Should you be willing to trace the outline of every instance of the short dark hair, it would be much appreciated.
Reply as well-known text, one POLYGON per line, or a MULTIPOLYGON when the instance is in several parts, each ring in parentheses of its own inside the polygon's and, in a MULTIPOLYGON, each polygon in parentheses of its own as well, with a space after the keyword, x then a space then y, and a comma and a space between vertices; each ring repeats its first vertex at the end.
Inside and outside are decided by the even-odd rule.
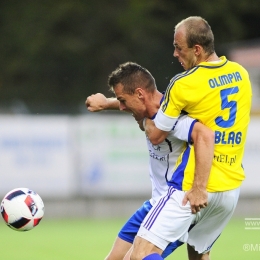
POLYGON ((197 44, 201 46, 202 46, 206 53, 211 54, 215 52, 214 45, 214 35, 212 31, 210 26, 206 20, 201 17, 197 16, 192 16, 183 20, 175 26, 175 30, 179 28, 180 26, 184 26, 186 30, 186 38, 187 46, 190 48, 197 44))
POLYGON ((110 90, 113 91, 115 86, 120 83, 122 84, 124 88, 123 91, 128 94, 133 94, 136 88, 140 87, 140 88, 144 89, 149 92, 153 92, 156 88, 156 84, 154 78, 148 70, 140 65, 134 62, 127 62, 122 64, 111 73, 108 78, 108 85, 110 90))

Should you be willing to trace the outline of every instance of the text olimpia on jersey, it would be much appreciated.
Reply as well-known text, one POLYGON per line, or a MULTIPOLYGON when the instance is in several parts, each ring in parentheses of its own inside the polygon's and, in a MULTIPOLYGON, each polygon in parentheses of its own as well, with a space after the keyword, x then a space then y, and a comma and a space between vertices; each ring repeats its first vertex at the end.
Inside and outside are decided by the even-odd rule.
MULTIPOLYGON (((252 91, 248 73, 242 66, 237 63, 229 61, 223 55, 218 62, 203 62, 191 69, 175 76, 171 81, 166 91, 165 98, 157 115, 154 121, 158 128, 165 131, 169 131, 182 110, 186 111, 190 117, 195 118, 215 131, 215 142, 214 157, 207 188, 208 192, 214 192, 234 189, 240 186, 245 177, 242 162, 247 131, 250 118, 252 91)), ((177 162, 172 179, 168 184, 178 189, 187 190, 191 188, 193 182, 195 166, 195 159, 193 146, 187 146, 186 150, 182 153, 177 162)))

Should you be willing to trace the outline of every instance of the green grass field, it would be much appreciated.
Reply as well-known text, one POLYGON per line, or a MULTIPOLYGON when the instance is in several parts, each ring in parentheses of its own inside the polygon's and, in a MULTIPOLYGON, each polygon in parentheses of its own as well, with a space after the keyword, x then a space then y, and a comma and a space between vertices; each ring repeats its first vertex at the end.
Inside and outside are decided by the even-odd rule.
MULTIPOLYGON (((2 220, 0 223, 1 247, 0 259, 7 260, 84 260, 103 260, 110 248, 119 229, 124 222, 124 219, 116 220, 93 220, 87 219, 81 220, 77 219, 73 220, 57 220, 43 219, 41 223, 35 229, 28 232, 20 232, 14 231, 7 227, 2 220)), ((215 244, 211 254, 211 260, 225 260, 229 259, 244 260, 256 260, 260 259, 260 230, 245 230, 245 221, 242 219, 232 219, 219 239, 215 244), (246 252, 243 247, 248 244, 252 246, 246 252)), ((187 259, 186 250, 185 246, 182 246, 166 259, 172 260, 175 259, 187 259)))

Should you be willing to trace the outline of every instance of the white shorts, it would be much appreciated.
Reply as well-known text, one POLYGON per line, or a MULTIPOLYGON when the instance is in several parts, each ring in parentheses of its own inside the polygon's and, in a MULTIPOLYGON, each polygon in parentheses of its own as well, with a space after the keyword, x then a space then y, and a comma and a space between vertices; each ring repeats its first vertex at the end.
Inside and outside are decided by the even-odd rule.
POLYGON ((146 216, 137 234, 137 236, 141 237, 149 241, 161 249, 164 250, 171 241, 179 240, 192 246, 199 254, 209 252, 213 244, 217 239, 230 219, 236 207, 240 191, 240 188, 224 192, 208 193, 208 206, 200 210, 200 212, 196 214, 192 214, 189 202, 184 206, 182 206, 182 201, 186 192, 177 190, 172 187, 169 187, 167 195, 160 198, 146 216), (192 224, 195 224, 189 232, 188 230, 192 224))

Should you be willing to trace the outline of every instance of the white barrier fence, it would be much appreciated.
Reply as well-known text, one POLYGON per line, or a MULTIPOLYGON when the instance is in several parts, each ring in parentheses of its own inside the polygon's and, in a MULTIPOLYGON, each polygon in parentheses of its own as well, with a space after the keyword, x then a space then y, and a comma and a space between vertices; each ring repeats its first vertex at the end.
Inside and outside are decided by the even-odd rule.
MULTIPOLYGON (((28 187, 36 191, 45 198, 66 198, 74 196, 103 196, 124 197, 129 196, 136 197, 145 195, 149 196, 151 192, 148 170, 148 155, 144 133, 140 130, 132 117, 128 115, 122 116, 101 113, 88 115, 71 117, 67 116, 0 116, 0 194, 3 195, 13 188, 20 187, 28 187)), ((242 195, 260 195, 260 139, 258 135, 260 128, 260 118, 253 117, 250 124, 243 166, 246 171, 247 177, 242 186, 242 195)))

